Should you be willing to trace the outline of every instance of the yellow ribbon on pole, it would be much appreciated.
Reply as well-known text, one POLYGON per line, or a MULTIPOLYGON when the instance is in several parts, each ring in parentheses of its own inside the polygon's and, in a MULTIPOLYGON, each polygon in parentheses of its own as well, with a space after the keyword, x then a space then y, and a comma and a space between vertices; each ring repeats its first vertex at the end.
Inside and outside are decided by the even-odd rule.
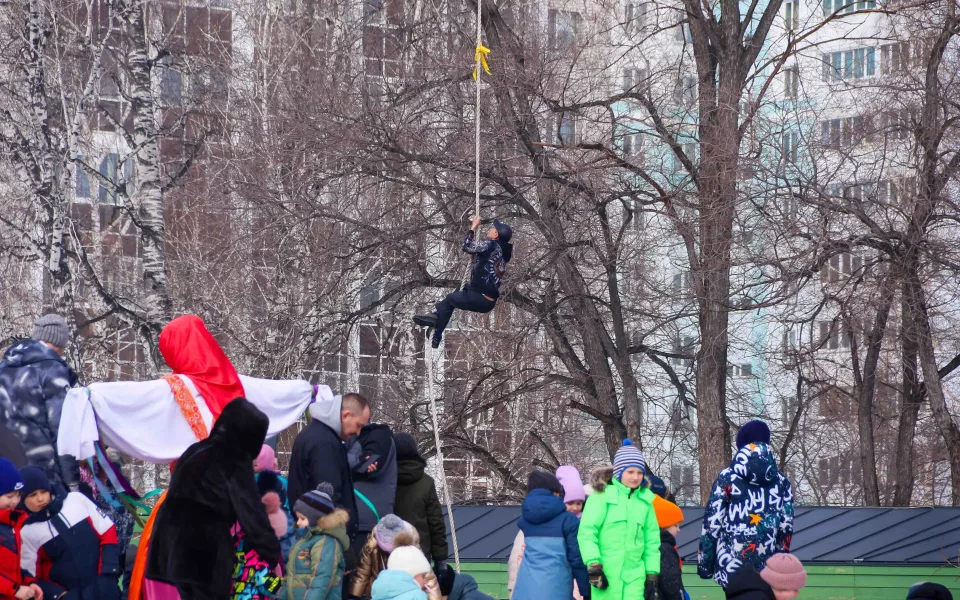
POLYGON ((491 53, 490 49, 482 45, 477 45, 475 59, 476 66, 473 72, 473 79, 477 81, 479 69, 482 68, 487 75, 492 75, 487 62, 487 56, 491 53))

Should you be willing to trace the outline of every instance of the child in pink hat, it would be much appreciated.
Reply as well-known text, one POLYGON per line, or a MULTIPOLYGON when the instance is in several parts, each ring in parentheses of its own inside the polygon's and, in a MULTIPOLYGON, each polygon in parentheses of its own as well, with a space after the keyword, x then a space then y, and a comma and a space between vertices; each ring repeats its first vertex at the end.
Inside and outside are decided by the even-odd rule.
POLYGON ((581 516, 584 503, 586 498, 585 489, 578 471, 573 465, 561 465, 556 472, 556 476, 563 488, 564 492, 564 501, 567 507, 568 512, 575 514, 578 518, 581 516))
POLYGON ((760 570, 760 577, 772 588, 776 600, 791 600, 799 597, 799 590, 805 587, 807 579, 807 575, 800 560, 790 553, 777 553, 768 558, 764 569, 760 570))

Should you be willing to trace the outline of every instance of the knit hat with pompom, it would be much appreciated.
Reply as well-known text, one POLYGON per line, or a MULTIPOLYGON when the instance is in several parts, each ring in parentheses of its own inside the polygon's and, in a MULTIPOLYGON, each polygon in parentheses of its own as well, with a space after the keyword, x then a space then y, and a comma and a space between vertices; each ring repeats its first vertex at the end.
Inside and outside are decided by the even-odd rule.
POLYGON ((633 445, 632 441, 629 439, 624 439, 622 447, 616 453, 614 459, 614 476, 621 481, 623 473, 627 469, 633 467, 639 468, 641 471, 646 472, 646 467, 645 458, 642 452, 633 445))
POLYGON ((317 489, 303 494, 297 501, 294 506, 294 511, 301 514, 307 518, 311 527, 316 526, 318 521, 323 517, 332 512, 335 508, 332 498, 334 494, 334 488, 329 482, 321 482, 317 487, 317 489))

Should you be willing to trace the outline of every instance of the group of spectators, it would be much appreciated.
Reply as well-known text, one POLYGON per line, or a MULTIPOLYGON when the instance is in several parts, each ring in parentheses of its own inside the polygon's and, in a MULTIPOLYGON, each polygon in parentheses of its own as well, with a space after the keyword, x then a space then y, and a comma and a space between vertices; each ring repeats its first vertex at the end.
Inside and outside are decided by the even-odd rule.
MULTIPOLYGON (((78 379, 63 357, 70 331, 63 317, 48 314, 36 322, 31 338, 11 345, 0 364, 0 482, 0 599, 118 600, 131 592, 131 600, 209 599, 364 600, 490 600, 470 575, 458 573, 447 564, 446 525, 435 485, 414 437, 371 422, 371 406, 361 394, 351 393, 309 405, 310 421, 294 441, 287 477, 280 472, 274 449, 264 443, 270 420, 243 396, 227 401, 207 437, 191 445, 176 461, 169 489, 154 511, 141 543, 149 552, 127 549, 133 533, 133 516, 107 492, 122 458, 109 448, 83 463, 57 453, 57 437, 65 395, 78 379)), ((574 466, 562 465, 555 473, 531 471, 508 569, 512 599, 687 600, 676 541, 684 515, 665 484, 650 470, 640 449, 626 439, 610 466, 593 471, 587 487, 574 466)), ((793 496, 790 481, 778 470, 766 423, 752 420, 739 429, 733 461, 715 480, 703 519, 697 569, 699 577, 716 580, 730 600, 787 600, 798 597, 808 578, 800 561, 789 553, 793 530, 793 496)), ((909 589, 908 600, 953 600, 948 590, 939 584, 921 583, 909 589)))

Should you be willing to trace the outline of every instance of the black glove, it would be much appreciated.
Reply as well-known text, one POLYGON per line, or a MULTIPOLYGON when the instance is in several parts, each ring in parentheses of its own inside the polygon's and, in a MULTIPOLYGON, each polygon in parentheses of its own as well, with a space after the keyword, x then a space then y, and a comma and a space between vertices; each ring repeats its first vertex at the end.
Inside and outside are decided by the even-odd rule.
POLYGON ((608 588, 609 583, 604 573, 601 565, 596 563, 588 566, 588 579, 591 586, 603 590, 608 588))
POLYGON ((660 600, 660 597, 658 587, 658 575, 648 575, 645 582, 644 593, 644 600, 660 600))

